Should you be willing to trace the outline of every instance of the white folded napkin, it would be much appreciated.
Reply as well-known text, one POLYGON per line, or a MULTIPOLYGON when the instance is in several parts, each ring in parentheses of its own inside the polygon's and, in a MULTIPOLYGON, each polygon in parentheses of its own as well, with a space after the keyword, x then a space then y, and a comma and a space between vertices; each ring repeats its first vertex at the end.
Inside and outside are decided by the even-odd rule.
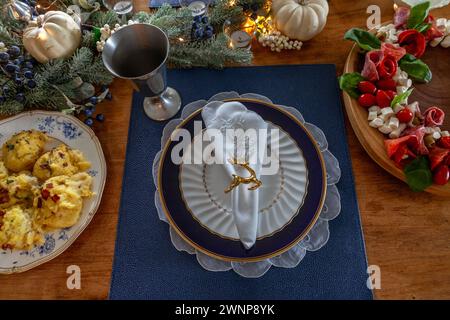
MULTIPOLYGON (((219 129, 224 138, 222 148, 216 146, 220 144, 215 145, 215 158, 224 160, 223 166, 231 180, 232 174, 236 174, 242 177, 248 177, 249 173, 246 169, 228 162, 230 160, 234 159, 241 163, 245 160, 246 155, 251 168, 255 171, 257 179, 260 179, 260 174, 263 161, 267 146, 267 123, 256 113, 247 109, 244 105, 238 102, 211 102, 204 107, 202 111, 202 116, 207 129, 219 129), (249 136, 247 143, 243 143, 245 139, 234 141, 234 139, 224 140, 231 132, 226 129, 242 129, 242 133, 250 129, 256 129, 256 135, 249 136)), ((231 191, 232 201, 232 210, 239 237, 246 249, 250 249, 255 244, 258 224, 259 198, 259 190, 248 190, 253 184, 240 184, 231 191)))

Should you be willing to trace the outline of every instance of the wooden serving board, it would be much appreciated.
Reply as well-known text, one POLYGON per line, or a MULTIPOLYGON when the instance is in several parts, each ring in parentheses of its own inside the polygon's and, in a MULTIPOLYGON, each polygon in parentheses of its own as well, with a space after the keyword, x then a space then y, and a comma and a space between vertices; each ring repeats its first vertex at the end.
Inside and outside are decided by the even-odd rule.
MULTIPOLYGON (((438 106, 446 112, 446 119, 443 128, 450 130, 450 61, 449 57, 450 53, 450 49, 444 49, 441 47, 433 48, 427 47, 427 51, 422 59, 428 64, 433 74, 433 80, 428 84, 414 84, 415 91, 408 101, 419 101, 422 111, 428 107, 433 105, 438 106)), ((401 180, 406 181, 403 171, 395 166, 394 162, 388 158, 384 144, 385 136, 376 129, 369 126, 367 110, 359 106, 358 101, 352 98, 344 91, 343 96, 344 103, 348 117, 358 139, 371 158, 384 169, 394 176, 401 180)), ((360 72, 362 68, 362 61, 358 47, 354 45, 348 56, 344 69, 344 73, 360 72)), ((450 183, 444 186, 432 185, 424 191, 442 196, 450 197, 450 183)))

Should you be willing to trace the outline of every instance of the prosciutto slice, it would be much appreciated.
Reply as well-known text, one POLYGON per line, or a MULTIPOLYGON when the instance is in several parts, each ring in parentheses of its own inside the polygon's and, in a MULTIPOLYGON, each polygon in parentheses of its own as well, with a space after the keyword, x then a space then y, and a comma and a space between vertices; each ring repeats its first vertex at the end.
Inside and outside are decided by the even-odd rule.
POLYGON ((383 52, 380 50, 373 50, 366 53, 365 62, 364 67, 361 73, 362 76, 368 80, 373 82, 379 80, 379 75, 377 69, 377 67, 383 58, 383 52))
POLYGON ((404 131, 403 136, 408 136, 413 138, 414 139, 410 140, 410 145, 413 151, 417 154, 425 155, 429 153, 429 151, 425 145, 424 141, 425 131, 426 133, 425 127, 422 125, 415 127, 411 128, 404 131))
POLYGON ((425 124, 428 127, 433 127, 442 125, 444 121, 445 116, 445 112, 441 109, 437 107, 433 106, 425 110, 424 114, 424 118, 425 124))
POLYGON ((388 43, 382 43, 381 50, 385 56, 389 55, 393 57, 394 57, 397 62, 406 54, 406 49, 397 45, 392 44, 388 43))
POLYGON ((397 29, 405 26, 410 14, 410 9, 406 7, 399 7, 396 11, 394 15, 394 24, 397 29))

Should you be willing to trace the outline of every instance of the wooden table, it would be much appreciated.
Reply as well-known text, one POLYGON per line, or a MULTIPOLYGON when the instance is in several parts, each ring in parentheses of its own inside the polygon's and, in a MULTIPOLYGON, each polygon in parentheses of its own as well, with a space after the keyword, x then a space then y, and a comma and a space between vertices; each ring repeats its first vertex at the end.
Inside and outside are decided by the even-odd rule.
MULTIPOLYGON (((410 191, 407 186, 385 172, 369 158, 358 142, 350 126, 347 123, 347 138, 349 142, 369 264, 381 267, 381 290, 375 290, 375 296, 380 299, 423 299, 450 298, 450 199, 444 199, 426 194, 416 194, 410 191)), ((132 88, 124 81, 116 80, 112 86, 113 100, 99 106, 108 120, 103 124, 96 124, 94 128, 100 138, 108 164, 108 179, 101 207, 90 225, 74 244, 57 259, 25 273, 0 277, 0 299, 104 299, 108 297, 115 241, 130 110, 132 88), (66 286, 66 267, 74 264, 81 267, 82 290, 68 290, 66 286)), ((392 18, 392 0, 381 1, 329 0, 330 12, 327 25, 323 32, 313 40, 305 44, 302 50, 276 54, 254 45, 254 65, 325 63, 335 63, 340 74, 352 43, 341 40, 345 31, 354 26, 365 27, 367 15, 365 10, 370 4, 379 3, 383 22, 392 18)), ((434 11, 435 16, 450 17, 450 7, 434 11)), ((139 10, 146 10, 147 0, 138 0, 139 10)))

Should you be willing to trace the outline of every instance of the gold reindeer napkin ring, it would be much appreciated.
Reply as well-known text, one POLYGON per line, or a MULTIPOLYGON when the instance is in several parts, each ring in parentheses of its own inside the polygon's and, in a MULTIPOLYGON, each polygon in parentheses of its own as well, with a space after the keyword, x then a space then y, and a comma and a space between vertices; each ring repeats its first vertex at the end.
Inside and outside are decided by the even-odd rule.
POLYGON ((236 159, 230 159, 229 162, 234 165, 237 165, 245 169, 249 172, 250 176, 248 177, 242 177, 235 174, 232 174, 232 180, 230 184, 223 192, 228 193, 241 184, 254 184, 247 189, 250 190, 255 190, 259 188, 262 184, 262 183, 256 176, 256 172, 249 166, 248 162, 238 163, 236 159))

